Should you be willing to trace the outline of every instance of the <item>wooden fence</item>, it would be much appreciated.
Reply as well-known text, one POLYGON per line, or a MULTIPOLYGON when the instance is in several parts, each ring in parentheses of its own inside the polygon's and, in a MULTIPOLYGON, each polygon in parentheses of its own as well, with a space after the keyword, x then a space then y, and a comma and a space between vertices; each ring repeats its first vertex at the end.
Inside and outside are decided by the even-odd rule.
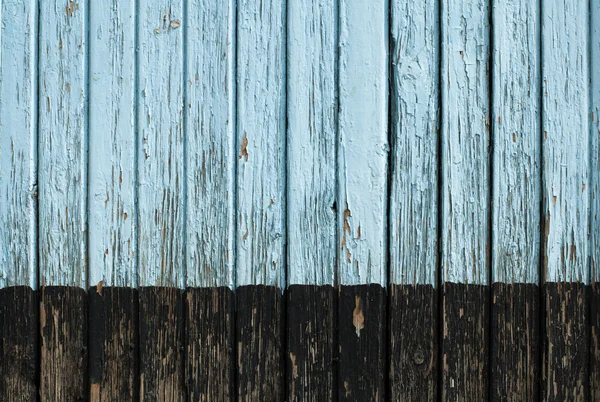
POLYGON ((599 401, 600 393, 600 0, 0 0, 0 401, 162 401, 599 401))

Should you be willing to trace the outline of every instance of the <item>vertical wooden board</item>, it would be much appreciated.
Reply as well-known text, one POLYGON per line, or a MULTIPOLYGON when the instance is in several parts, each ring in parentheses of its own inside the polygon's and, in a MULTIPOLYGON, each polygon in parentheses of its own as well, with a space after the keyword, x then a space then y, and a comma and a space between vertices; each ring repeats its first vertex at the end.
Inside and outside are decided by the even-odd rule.
POLYGON ((258 284, 281 287, 285 284, 284 255, 285 233, 285 214, 284 195, 285 173, 285 38, 286 2, 281 0, 267 0, 261 1, 239 0, 237 6, 237 144, 239 148, 237 168, 237 206, 238 216, 236 241, 237 245, 237 265, 236 282, 238 286, 258 284))
POLYGON ((63 402, 84 401, 88 400, 88 393, 87 310, 87 295, 83 289, 68 286, 41 287, 40 327, 41 331, 41 365, 40 394, 41 402, 63 402))
POLYGON ((288 231, 288 284, 333 285, 335 278, 336 250, 336 216, 337 212, 336 191, 337 65, 337 2, 330 0, 289 0, 288 5, 288 22, 287 117, 288 121, 287 136, 287 207, 288 231))
POLYGON ((184 260, 184 197, 184 163, 183 102, 184 90, 183 83, 184 57, 183 30, 183 0, 139 0, 137 69, 138 73, 137 122, 138 133, 137 152, 137 173, 138 241, 139 257, 138 276, 140 286, 160 286, 183 287, 185 283, 184 260))
POLYGON ((37 224, 36 220, 37 172, 37 25, 38 4, 35 0, 27 1, 3 1, 0 6, 0 23, 2 27, 0 35, 0 153, 3 157, 0 167, 0 288, 25 285, 37 289, 37 224))
POLYGON ((235 299, 233 291, 228 287, 213 287, 209 288, 187 288, 185 298, 185 375, 186 389, 189 401, 202 401, 233 402, 235 398, 235 356, 234 349, 235 299))
POLYGON ((139 311, 138 290, 124 287, 105 287, 101 285, 89 288, 89 295, 88 306, 89 312, 88 316, 89 334, 88 339, 89 367, 89 378, 90 382, 89 395, 90 402, 108 402, 112 401, 139 402, 138 337, 138 317, 139 311))
POLYGON ((389 355, 390 401, 438 401, 438 315, 438 294, 433 285, 422 284, 412 285, 404 285, 390 284, 389 305, 389 355))
POLYGON ((590 340, 589 345, 589 372, 590 400, 595 401, 600 400, 600 284, 595 280, 591 285, 589 290, 590 294, 589 311, 590 340))
POLYGON ((408 0, 392 0, 391 9, 391 43, 392 145, 392 169, 390 203, 390 282, 397 284, 430 285, 436 286, 437 278, 438 234, 438 158, 439 116, 439 0, 415 2, 408 0))
POLYGON ((190 0, 187 5, 185 45, 187 54, 185 83, 186 89, 185 109, 186 161, 186 240, 187 286, 233 287, 235 255, 234 249, 235 223, 234 209, 235 197, 235 116, 234 112, 235 98, 235 0, 226 1, 190 0))
POLYGON ((135 269, 136 234, 135 178, 136 174, 135 129, 135 17, 134 2, 90 1, 89 52, 89 147, 91 151, 89 155, 89 283, 96 286, 101 280, 105 286, 136 286, 137 280, 135 269))
POLYGON ((39 247, 41 284, 48 286, 76 286, 86 289, 87 281, 86 243, 87 221, 86 208, 87 188, 87 109, 86 105, 87 91, 87 1, 40 1, 39 16, 39 130, 38 134, 39 162, 38 184, 39 188, 39 247))
POLYGON ((274 286, 256 285, 238 287, 236 291, 236 347, 237 355, 236 398, 240 402, 285 401, 284 375, 285 365, 283 356, 284 346, 284 302, 281 290, 274 286))
POLYGON ((140 388, 139 402, 185 402, 185 384, 183 355, 184 351, 183 336, 184 326, 183 303, 182 290, 171 287, 140 287, 139 292, 139 332, 140 388))
POLYGON ((0 400, 15 402, 37 402, 39 393, 38 388, 39 362, 39 322, 38 318, 39 306, 38 293, 27 286, 12 286, 12 287, 0 289, 0 400))
POLYGON ((351 285, 376 283, 385 286, 386 280, 387 214, 388 122, 388 1, 351 2, 344 0, 340 2, 339 65, 339 104, 338 184, 339 190, 338 227, 340 242, 339 274, 340 284, 351 285))

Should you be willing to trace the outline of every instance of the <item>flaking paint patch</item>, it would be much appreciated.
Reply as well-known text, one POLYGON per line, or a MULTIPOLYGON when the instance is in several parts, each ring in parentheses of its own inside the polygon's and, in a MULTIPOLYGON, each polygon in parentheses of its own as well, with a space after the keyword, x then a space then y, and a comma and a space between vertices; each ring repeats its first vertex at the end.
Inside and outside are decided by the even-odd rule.
POLYGON ((363 312, 362 302, 361 297, 357 296, 355 298, 355 308, 353 312, 353 324, 356 329, 356 334, 360 339, 360 331, 364 328, 365 318, 363 312))

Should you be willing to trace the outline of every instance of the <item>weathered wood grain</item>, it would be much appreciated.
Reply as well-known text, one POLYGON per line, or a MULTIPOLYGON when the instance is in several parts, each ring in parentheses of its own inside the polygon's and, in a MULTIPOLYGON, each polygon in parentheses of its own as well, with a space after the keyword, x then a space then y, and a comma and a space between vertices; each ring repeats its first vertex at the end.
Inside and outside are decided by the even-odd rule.
POLYGON ((287 47, 288 54, 287 81, 287 177, 288 261, 288 284, 333 285, 335 278, 337 239, 336 165, 337 101, 337 2, 329 0, 289 0, 288 4, 287 47))
POLYGON ((311 402, 330 402, 337 401, 337 379, 335 369, 334 360, 337 356, 337 291, 332 285, 290 285, 286 291, 286 347, 287 401, 292 402, 304 401, 311 402))
POLYGON ((387 266, 387 199, 388 147, 388 21, 389 13, 387 0, 376 0, 365 2, 341 0, 339 4, 339 64, 338 171, 338 236, 340 244, 338 267, 340 284, 351 285, 376 283, 385 286, 387 266))
POLYGON ((89 116, 89 182, 88 186, 89 200, 89 285, 96 285, 102 281, 105 286, 137 286, 136 263, 136 235, 137 225, 136 187, 135 92, 136 74, 135 53, 136 47, 134 2, 122 2, 111 0, 89 2, 89 96, 88 100, 89 116))
POLYGON ((185 402, 185 383, 183 355, 184 351, 183 334, 184 328, 183 301, 182 290, 172 287, 139 287, 139 336, 140 402, 185 402))
POLYGON ((490 178, 490 79, 489 2, 485 0, 441 0, 442 55, 441 60, 442 116, 442 206, 441 210, 442 218, 442 281, 447 282, 487 285, 489 280, 490 178))
POLYGON ((189 401, 215 402, 233 402, 235 398, 235 353, 234 345, 235 329, 235 299, 233 291, 228 287, 218 287, 216 288, 187 288, 185 298, 185 377, 186 389, 189 401))
POLYGON ((438 197, 439 87, 439 0, 420 1, 402 0, 391 0, 391 69, 392 153, 392 160, 390 200, 390 282, 397 284, 426 284, 436 286, 437 279, 438 239, 438 197))
POLYGON ((285 170, 285 73, 286 69, 285 34, 286 9, 285 2, 278 0, 265 0, 258 2, 251 0, 238 0, 237 7, 237 144, 238 149, 237 162, 237 229, 236 282, 237 286, 257 284, 283 287, 285 283, 285 268, 284 249, 286 232, 285 227, 285 200, 284 196, 285 170))
POLYGON ((600 283, 595 281, 590 285, 589 321, 590 331, 589 368, 590 400, 595 401, 600 400, 600 283))
POLYGON ((187 286, 233 287, 235 255, 234 247, 235 233, 235 110, 235 1, 189 0, 187 6, 185 44, 186 49, 185 82, 185 112, 186 164, 186 246, 187 286))
POLYGON ((26 1, 3 1, 0 6, 0 23, 2 27, 0 35, 0 155, 4 155, 0 164, 0 288, 11 286, 27 286, 37 289, 37 227, 36 215, 37 205, 37 80, 38 5, 36 0, 26 1))
POLYGON ((492 125, 494 133, 492 220, 492 282, 513 283, 539 283, 540 243, 541 152, 540 91, 541 87, 540 34, 540 12, 538 0, 503 0, 493 3, 493 63, 492 70, 493 86, 492 125))
POLYGON ((57 286, 41 287, 40 323, 41 337, 40 402, 59 402, 88 401, 88 396, 87 303, 87 296, 84 290, 76 287, 57 286))
POLYGON ((86 254, 87 208, 87 68, 86 55, 88 50, 87 37, 87 2, 50 0, 39 2, 39 126, 38 134, 39 242, 41 285, 87 287, 87 259, 86 254))
POLYGON ((590 395, 589 390, 590 380, 588 367, 589 357, 589 332, 588 293, 589 287, 580 282, 555 282, 544 284, 543 307, 545 311, 545 331, 542 385, 542 401, 547 402, 570 401, 588 401, 590 395))
POLYGON ((109 402, 114 401, 139 402, 138 322, 139 318, 139 302, 137 289, 122 287, 110 287, 94 286, 89 289, 88 309, 89 313, 88 318, 89 334, 88 338, 89 368, 89 402, 109 402))
POLYGON ((184 91, 183 30, 183 0, 138 0, 138 38, 137 69, 138 73, 137 102, 138 155, 137 159, 138 187, 137 197, 138 215, 138 271, 140 286, 168 286, 183 287, 185 279, 184 262, 184 197, 184 146, 183 101, 184 91))
POLYGON ((15 402, 38 402, 39 350, 39 305, 38 292, 27 286, 14 286, 0 289, 0 400, 15 402))
POLYGON ((590 251, 591 275, 590 298, 590 358, 590 400, 600 400, 600 2, 590 2, 590 38, 591 62, 590 66, 591 90, 591 97, 590 166, 590 192, 590 251))
POLYGON ((494 283, 492 287, 490 362, 490 401, 536 401, 540 399, 540 392, 542 365, 541 359, 542 351, 541 317, 540 292, 537 284, 525 283, 494 283))
POLYGON ((438 334, 438 293, 432 284, 391 284, 390 288, 388 313, 389 317, 389 387, 390 391, 389 400, 394 401, 438 401, 438 341, 440 334, 438 334))
POLYGON ((339 286, 338 336, 339 354, 338 401, 365 401, 382 402, 386 400, 386 384, 387 336, 386 332, 387 322, 387 301, 385 288, 377 284, 365 285, 339 286))
POLYGON ((447 283, 443 283, 443 296, 442 353, 441 360, 443 373, 440 392, 443 401, 479 402, 489 400, 489 297, 490 291, 488 285, 447 283))

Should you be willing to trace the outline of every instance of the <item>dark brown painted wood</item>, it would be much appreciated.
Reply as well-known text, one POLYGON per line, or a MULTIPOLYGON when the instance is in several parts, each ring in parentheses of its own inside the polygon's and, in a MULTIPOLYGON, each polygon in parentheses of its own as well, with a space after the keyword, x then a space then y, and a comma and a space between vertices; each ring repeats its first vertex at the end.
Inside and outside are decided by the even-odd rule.
POLYGON ((384 288, 376 284, 369 285, 341 286, 339 292, 338 338, 340 355, 338 389, 340 401, 361 401, 382 402, 386 399, 386 337, 387 321, 386 316, 387 300, 384 288))
POLYGON ((286 292, 286 301, 287 315, 286 319, 287 347, 286 355, 287 401, 292 402, 304 401, 309 402, 324 402, 336 400, 336 379, 334 375, 334 360, 337 346, 335 330, 337 314, 335 299, 336 293, 334 287, 327 285, 290 285, 286 292))
POLYGON ((139 327, 140 373, 140 402, 183 402, 185 397, 185 389, 183 355, 183 332, 184 328, 183 301, 183 293, 181 289, 166 287, 140 287, 139 292, 139 327))
POLYGON ((217 288, 188 288, 185 297, 185 319, 186 323, 185 338, 186 354, 185 358, 186 378, 186 385, 189 401, 218 402, 234 401, 235 387, 234 321, 235 301, 233 291, 226 287, 217 288))
POLYGON ((113 401, 128 402, 139 402, 138 337, 138 317, 139 309, 137 289, 122 287, 111 287, 93 286, 89 292, 89 335, 88 339, 89 351, 90 402, 109 402, 113 401))
POLYGON ((589 370, 590 386, 590 401, 600 401, 600 282, 593 282, 590 287, 590 308, 589 312, 590 334, 589 370))
POLYGON ((237 398, 239 402, 284 401, 284 365, 283 354, 284 316, 283 296, 280 289, 274 286, 254 285, 240 286, 236 292, 236 322, 237 364, 238 368, 237 379, 237 398))
POLYGON ((547 402, 570 401, 589 401, 589 373, 588 369, 589 335, 587 297, 588 287, 581 283, 564 283, 544 283, 545 333, 544 348, 543 383, 542 389, 543 401, 547 402))
POLYGON ((540 294, 539 287, 535 284, 513 284, 495 283, 492 287, 491 340, 490 350, 491 354, 491 386, 490 401, 536 401, 540 398, 542 341, 540 330, 541 326, 540 305, 540 294))
POLYGON ((39 361, 38 357, 39 311, 38 293, 27 286, 18 286, 0 289, 0 401, 23 402, 33 402, 38 400, 38 379, 39 361))
POLYGON ((390 286, 389 312, 390 328, 389 334, 390 382, 390 400, 395 401, 437 401, 438 367, 438 318, 437 291, 430 285, 394 285, 390 286))
POLYGON ((489 318, 490 312, 489 287, 484 285, 444 283, 443 287, 442 346, 442 401, 483 402, 488 400, 489 356, 489 318))
POLYGON ((40 394, 42 402, 79 402, 88 400, 88 373, 87 366, 88 362, 87 339, 87 295, 83 289, 75 287, 51 286, 42 288, 41 293, 40 325, 41 329, 41 371, 40 394))

